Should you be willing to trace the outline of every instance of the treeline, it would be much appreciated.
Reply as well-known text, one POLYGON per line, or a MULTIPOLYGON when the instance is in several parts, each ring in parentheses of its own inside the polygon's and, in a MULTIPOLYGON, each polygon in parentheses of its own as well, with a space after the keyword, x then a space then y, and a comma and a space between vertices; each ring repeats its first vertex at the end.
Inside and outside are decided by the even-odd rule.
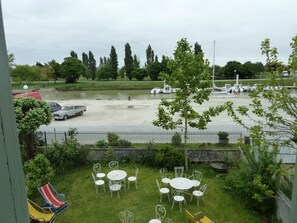
MULTIPOLYGON (((155 81, 160 80, 160 73, 163 72, 170 74, 171 71, 167 67, 167 65, 171 58, 162 54, 161 60, 155 53, 150 44, 146 50, 146 61, 142 67, 138 56, 132 53, 131 46, 127 42, 125 46, 124 66, 119 67, 117 52, 114 46, 111 46, 111 48, 109 56, 100 57, 97 62, 94 55, 91 51, 82 53, 81 60, 75 51, 70 51, 70 56, 66 57, 61 64, 53 60, 43 64, 38 61, 35 66, 23 65, 14 65, 10 62, 10 72, 13 80, 22 82, 27 81, 42 81, 57 80, 63 78, 66 83, 73 83, 77 82, 79 78, 83 77, 87 79, 96 80, 116 80, 119 78, 132 80, 132 79, 141 81, 145 78, 155 81)), ((236 61, 230 61, 223 67, 216 65, 215 68, 215 79, 234 79, 237 73, 241 79, 247 79, 254 78, 260 73, 264 72, 264 65, 258 61, 258 63, 246 62, 242 64, 236 61)), ((196 42, 194 45, 194 54, 203 53, 201 46, 196 42)), ((209 72, 212 73, 212 67, 209 65, 209 72)))

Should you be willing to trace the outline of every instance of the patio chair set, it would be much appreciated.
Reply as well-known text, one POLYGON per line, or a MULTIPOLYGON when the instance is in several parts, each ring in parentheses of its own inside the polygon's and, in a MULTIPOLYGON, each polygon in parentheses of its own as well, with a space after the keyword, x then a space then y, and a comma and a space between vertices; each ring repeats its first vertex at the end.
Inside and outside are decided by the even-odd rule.
POLYGON ((64 211, 68 208, 68 205, 63 194, 58 193, 52 185, 51 183, 47 183, 39 188, 38 189, 43 198, 43 203, 41 206, 28 199, 27 200, 28 209, 30 218, 31 221, 49 223, 55 222, 56 218, 56 215, 58 215, 64 211))
POLYGON ((195 196, 197 201, 197 205, 199 208, 199 201, 205 193, 208 184, 201 186, 202 177, 202 173, 198 170, 194 170, 190 176, 186 178, 183 165, 178 167, 174 167, 174 177, 173 179, 172 174, 168 173, 167 168, 160 168, 161 185, 157 178, 156 180, 157 185, 160 195, 160 203, 163 199, 163 195, 167 195, 169 201, 172 200, 172 205, 171 209, 173 209, 176 203, 177 205, 178 203, 180 212, 184 209, 182 208, 186 203, 186 195, 191 195, 190 202, 192 201, 195 196), (191 193, 188 192, 192 189, 191 193))
MULTIPOLYGON (((113 193, 117 193, 117 194, 120 199, 120 192, 123 187, 125 191, 126 189, 126 181, 127 173, 123 170, 119 170, 119 165, 118 161, 110 161, 108 166, 109 166, 110 171, 106 174, 101 171, 101 164, 99 163, 94 164, 93 167, 92 177, 95 185, 96 193, 98 193, 98 186, 102 186, 105 193, 105 177, 107 177, 108 181, 108 186, 111 194, 111 198, 113 193)), ((136 188, 138 188, 138 186, 137 182, 139 169, 137 168, 136 167, 135 174, 136 175, 130 176, 127 178, 128 184, 128 190, 129 188, 131 183, 134 183, 136 188)))

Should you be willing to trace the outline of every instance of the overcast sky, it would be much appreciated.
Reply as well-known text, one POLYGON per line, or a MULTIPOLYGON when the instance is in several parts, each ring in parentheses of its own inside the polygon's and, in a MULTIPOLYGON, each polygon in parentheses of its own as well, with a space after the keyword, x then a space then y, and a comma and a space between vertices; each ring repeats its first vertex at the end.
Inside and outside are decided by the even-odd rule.
POLYGON ((33 65, 37 62, 45 63, 54 59, 61 63, 65 57, 70 56, 70 51, 74 50, 78 55, 80 59, 83 52, 92 51, 98 63, 100 57, 109 56, 111 46, 115 46, 118 56, 119 64, 123 66, 124 50, 125 43, 129 43, 133 53, 139 57, 142 65, 147 61, 145 52, 149 43, 160 59, 162 55, 172 56, 177 42, 182 38, 187 38, 192 46, 196 41, 201 45, 206 57, 213 61, 213 41, 216 40, 216 47, 215 60, 216 64, 223 66, 229 61, 235 60, 243 63, 247 61, 256 62, 265 62, 265 57, 261 55, 260 44, 266 38, 270 39, 272 47, 278 48, 278 59, 287 64, 288 58, 292 51, 289 45, 293 36, 297 35, 297 0, 162 0, 74 0, 2 0, 2 7, 7 48, 9 52, 15 54, 15 63, 33 65))

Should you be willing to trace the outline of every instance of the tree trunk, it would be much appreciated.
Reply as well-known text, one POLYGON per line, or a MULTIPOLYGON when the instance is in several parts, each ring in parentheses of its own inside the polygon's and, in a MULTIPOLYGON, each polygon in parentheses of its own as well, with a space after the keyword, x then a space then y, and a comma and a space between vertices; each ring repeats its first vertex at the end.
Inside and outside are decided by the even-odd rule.
POLYGON ((188 168, 188 152, 187 145, 187 141, 188 135, 187 137, 188 133, 188 125, 187 118, 185 118, 185 125, 184 140, 184 144, 185 148, 184 148, 185 164, 185 169, 187 172, 188 168))

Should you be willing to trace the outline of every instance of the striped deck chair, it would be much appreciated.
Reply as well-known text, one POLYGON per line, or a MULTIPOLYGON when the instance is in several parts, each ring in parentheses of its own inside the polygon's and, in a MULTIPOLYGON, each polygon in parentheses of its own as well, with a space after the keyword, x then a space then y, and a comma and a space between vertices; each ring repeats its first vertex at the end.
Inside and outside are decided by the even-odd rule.
POLYGON ((68 205, 63 194, 59 194, 50 183, 44 185, 38 189, 44 200, 44 204, 43 207, 50 207, 53 212, 58 215, 59 214, 68 208, 68 205))
POLYGON ((32 201, 28 199, 28 209, 30 217, 30 220, 33 220, 37 222, 47 223, 51 223, 55 222, 55 215, 50 208, 42 208, 32 201))

